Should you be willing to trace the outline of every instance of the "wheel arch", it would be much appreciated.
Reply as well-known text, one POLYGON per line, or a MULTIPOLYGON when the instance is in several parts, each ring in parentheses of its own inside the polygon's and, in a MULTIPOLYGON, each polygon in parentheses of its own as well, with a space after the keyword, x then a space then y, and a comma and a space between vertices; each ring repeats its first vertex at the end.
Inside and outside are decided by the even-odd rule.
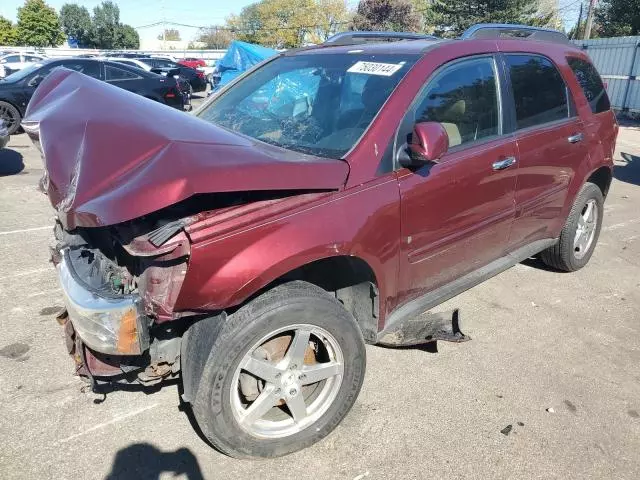
POLYGON ((606 198, 612 181, 613 173, 611 167, 607 166, 601 166, 591 173, 587 178, 585 183, 588 182, 593 183, 599 187, 604 197, 606 198))
POLYGON ((235 305, 234 309, 238 308, 265 292, 276 286, 290 281, 301 280, 317 286, 333 294, 355 318, 362 331, 364 337, 367 342, 373 343, 377 340, 378 324, 381 309, 380 304, 380 285, 374 269, 369 262, 359 256, 344 254, 314 258, 308 258, 302 261, 281 262, 246 284, 234 294, 229 303, 235 305))

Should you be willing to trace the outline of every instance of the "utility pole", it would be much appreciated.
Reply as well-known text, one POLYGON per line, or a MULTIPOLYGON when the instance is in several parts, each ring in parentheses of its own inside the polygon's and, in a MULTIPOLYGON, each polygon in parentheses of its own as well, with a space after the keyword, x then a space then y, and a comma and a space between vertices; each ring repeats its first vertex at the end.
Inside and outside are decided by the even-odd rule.
POLYGON ((580 6, 579 15, 577 23, 572 39, 579 39, 580 35, 581 26, 583 14, 583 5, 581 2, 580 6))
POLYGON ((166 25, 167 27, 166 21, 165 0, 161 0, 162 18, 163 31, 162 36, 163 45, 162 49, 166 51, 166 25))
POLYGON ((589 5, 586 24, 583 39, 587 40, 590 38, 593 20, 593 17, 595 12, 595 8, 596 0, 590 0, 589 5))

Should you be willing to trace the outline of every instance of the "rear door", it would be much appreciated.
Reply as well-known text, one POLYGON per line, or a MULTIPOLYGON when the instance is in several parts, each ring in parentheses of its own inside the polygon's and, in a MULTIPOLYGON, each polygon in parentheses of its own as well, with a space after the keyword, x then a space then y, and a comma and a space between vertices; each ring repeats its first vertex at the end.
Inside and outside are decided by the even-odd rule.
POLYGON ((516 216, 509 240, 509 248, 513 250, 537 240, 554 237, 568 194, 568 189, 576 171, 587 157, 587 151, 583 125, 575 110, 568 88, 558 69, 551 59, 541 55, 524 53, 508 53, 503 55, 505 69, 510 80, 510 100, 509 105, 517 147, 519 164, 515 195, 516 205, 516 216))
POLYGON ((143 76, 131 70, 114 66, 115 65, 105 64, 105 81, 126 90, 146 96, 145 93, 148 94, 145 87, 145 80, 143 76))
POLYGON ((517 167, 515 145, 512 137, 504 133, 501 109, 501 91, 497 65, 494 55, 482 55, 454 61, 446 65, 433 75, 402 122, 396 143, 406 141, 416 122, 435 121, 442 123, 449 135, 449 151, 436 163, 431 163, 413 171, 405 168, 398 171, 401 200, 401 220, 403 257, 400 270, 400 303, 414 299, 467 273, 487 264, 503 255, 514 215, 514 195, 517 167))

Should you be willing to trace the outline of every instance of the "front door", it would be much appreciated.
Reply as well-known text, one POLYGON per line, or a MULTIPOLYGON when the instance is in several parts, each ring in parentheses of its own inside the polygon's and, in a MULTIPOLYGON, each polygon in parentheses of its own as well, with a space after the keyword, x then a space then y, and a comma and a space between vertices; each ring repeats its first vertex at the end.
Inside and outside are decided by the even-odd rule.
POLYGON ((499 81, 495 59, 491 54, 455 61, 443 67, 434 75, 420 94, 400 126, 398 145, 417 122, 434 121, 442 123, 449 135, 449 150, 439 161, 415 170, 401 169, 398 173, 401 201, 401 227, 403 252, 400 269, 400 288, 398 305, 414 299, 498 258, 504 254, 515 211, 514 198, 517 170, 517 154, 512 136, 503 134, 499 81))

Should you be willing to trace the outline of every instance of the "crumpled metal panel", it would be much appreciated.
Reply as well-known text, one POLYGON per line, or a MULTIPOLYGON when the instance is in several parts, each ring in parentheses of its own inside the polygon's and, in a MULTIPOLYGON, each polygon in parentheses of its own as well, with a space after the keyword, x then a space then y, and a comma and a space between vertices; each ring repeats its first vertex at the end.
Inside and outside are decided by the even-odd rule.
POLYGON ((223 129, 192 116, 76 72, 58 68, 42 82, 30 102, 25 119, 31 138, 40 143, 45 165, 45 180, 41 182, 66 229, 116 224, 148 214, 200 193, 245 191, 338 189, 344 185, 348 174, 348 165, 345 161, 314 157, 268 145, 223 129))

